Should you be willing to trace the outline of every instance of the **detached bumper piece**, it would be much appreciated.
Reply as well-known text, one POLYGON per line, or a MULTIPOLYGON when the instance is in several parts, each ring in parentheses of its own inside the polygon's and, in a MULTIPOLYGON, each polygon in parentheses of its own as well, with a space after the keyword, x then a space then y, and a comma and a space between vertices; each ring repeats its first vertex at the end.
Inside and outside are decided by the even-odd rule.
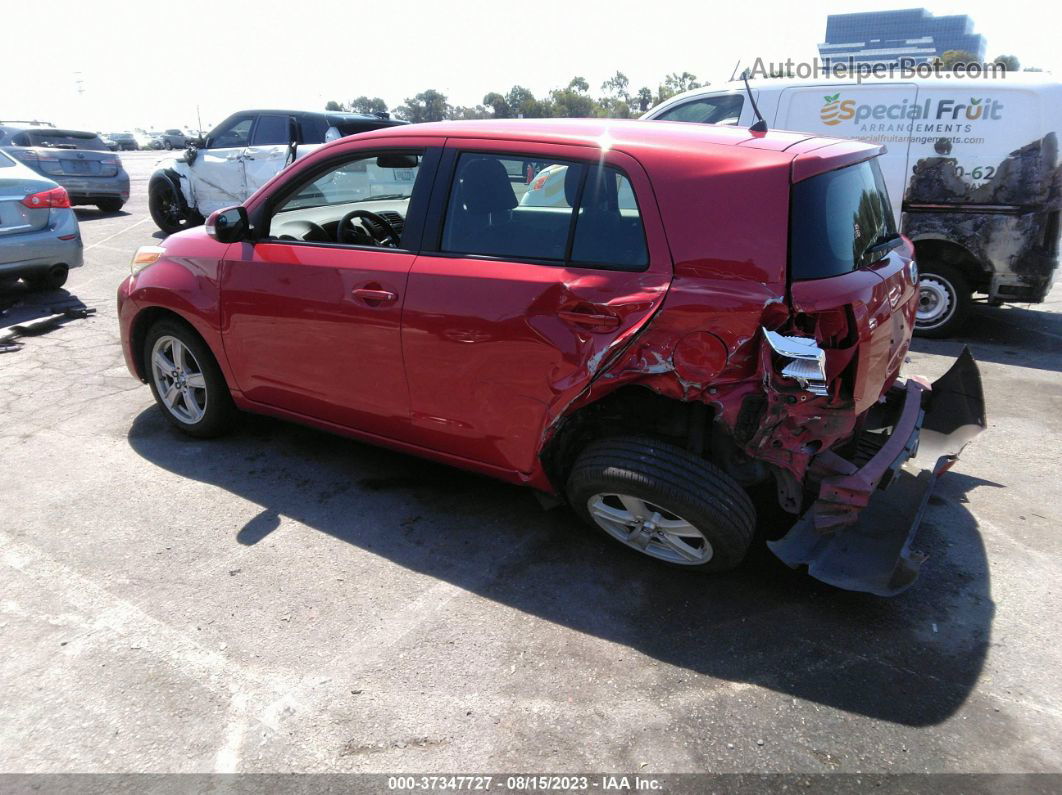
POLYGON ((912 585, 926 556, 911 547, 937 479, 953 465, 964 446, 986 427, 984 399, 979 370, 967 347, 948 371, 928 388, 912 379, 896 389, 902 393, 902 402, 887 439, 861 468, 827 450, 815 458, 811 466, 821 477, 819 498, 782 539, 767 543, 774 554, 791 567, 807 566, 808 574, 835 587, 893 597, 912 585))

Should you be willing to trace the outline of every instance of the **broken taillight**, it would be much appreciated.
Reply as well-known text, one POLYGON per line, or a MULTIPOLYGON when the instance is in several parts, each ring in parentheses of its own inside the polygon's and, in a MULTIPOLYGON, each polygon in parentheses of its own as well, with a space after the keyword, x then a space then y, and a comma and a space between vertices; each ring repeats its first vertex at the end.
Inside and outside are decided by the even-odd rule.
POLYGON ((817 345, 815 340, 807 337, 785 336, 763 328, 763 332, 768 343, 777 355, 786 360, 781 369, 781 376, 796 380, 803 389, 819 396, 828 396, 825 370, 826 364, 825 351, 817 345))

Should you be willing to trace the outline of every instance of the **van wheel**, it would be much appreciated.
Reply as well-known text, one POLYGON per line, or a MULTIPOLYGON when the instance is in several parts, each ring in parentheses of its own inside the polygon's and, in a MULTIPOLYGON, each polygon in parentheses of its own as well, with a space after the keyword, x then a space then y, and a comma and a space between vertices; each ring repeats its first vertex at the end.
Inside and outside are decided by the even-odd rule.
POLYGON ((149 213, 159 229, 168 235, 180 231, 186 227, 187 220, 185 216, 174 186, 169 179, 160 178, 153 181, 149 187, 149 213))
POLYGON ((945 338, 954 335, 964 323, 972 303, 972 291, 962 273, 953 267, 942 263, 919 264, 920 271, 919 286, 919 298, 914 332, 917 336, 931 338, 945 338))
POLYGON ((102 199, 96 202, 96 205, 99 210, 105 212, 117 212, 121 210, 124 205, 124 201, 117 198, 109 198, 107 199, 102 199))
POLYGON ((230 430, 236 415, 236 410, 223 375, 214 357, 206 344, 192 328, 181 322, 165 319, 155 323, 147 332, 143 352, 143 368, 157 404, 168 421, 184 433, 199 438, 214 438, 230 430))
POLYGON ((712 464, 672 444, 647 437, 615 437, 592 442, 579 454, 567 483, 567 494, 573 508, 587 523, 634 550, 672 566, 715 572, 733 569, 744 559, 753 538, 756 516, 753 504, 739 484, 712 464))

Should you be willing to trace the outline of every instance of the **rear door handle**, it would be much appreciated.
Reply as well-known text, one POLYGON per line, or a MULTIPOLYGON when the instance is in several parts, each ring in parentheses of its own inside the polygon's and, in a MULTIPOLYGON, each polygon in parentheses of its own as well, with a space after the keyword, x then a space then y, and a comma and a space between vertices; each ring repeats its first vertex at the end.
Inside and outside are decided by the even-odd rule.
POLYGON ((567 324, 580 326, 595 330, 603 331, 614 330, 620 325, 620 318, 611 314, 600 312, 587 312, 572 310, 558 310, 558 317, 567 324))
POLYGON ((356 288, 352 290, 352 296, 357 299, 364 301, 372 305, 388 305, 395 302, 398 297, 397 293, 384 289, 362 288, 356 288))

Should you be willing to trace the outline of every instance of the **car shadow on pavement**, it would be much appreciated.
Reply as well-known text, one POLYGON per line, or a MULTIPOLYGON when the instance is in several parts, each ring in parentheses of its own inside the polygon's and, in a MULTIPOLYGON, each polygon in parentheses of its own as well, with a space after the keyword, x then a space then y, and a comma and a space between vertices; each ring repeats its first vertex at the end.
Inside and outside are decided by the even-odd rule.
POLYGON ((111 219, 126 217, 133 215, 128 211, 124 210, 112 211, 105 211, 94 207, 80 206, 74 208, 79 224, 96 220, 111 219))
POLYGON ((23 338, 45 333, 67 322, 85 317, 95 311, 86 306, 77 296, 64 289, 46 290, 33 290, 21 282, 0 286, 0 329, 10 329, 13 325, 21 328, 4 332, 0 337, 0 345, 4 350, 10 345, 17 347, 23 338))
POLYGON ((963 345, 969 345, 976 360, 1058 372, 1062 371, 1062 313, 1027 308, 1019 306, 992 307, 984 304, 975 304, 960 334, 954 338, 941 340, 914 337, 911 349, 915 351, 954 356, 960 352, 963 345))
MULTIPOLYGON (((267 418, 246 417, 231 436, 210 442, 189 439, 173 430, 154 406, 137 415, 127 436, 132 449, 150 463, 185 477, 207 483, 262 507, 231 541, 251 547, 281 527, 280 517, 287 517, 414 571, 443 580, 514 609, 628 647, 661 662, 720 679, 751 684, 856 714, 908 725, 933 725, 950 717, 972 692, 984 664, 994 612, 985 552, 975 519, 963 505, 970 489, 995 485, 951 471, 942 479, 916 545, 931 555, 919 582, 895 599, 885 599, 833 589, 779 563, 760 541, 737 571, 707 576, 660 566, 582 527, 569 509, 543 512, 530 492, 451 468, 267 418)), ((762 535, 777 535, 780 515, 764 513, 762 535)))

